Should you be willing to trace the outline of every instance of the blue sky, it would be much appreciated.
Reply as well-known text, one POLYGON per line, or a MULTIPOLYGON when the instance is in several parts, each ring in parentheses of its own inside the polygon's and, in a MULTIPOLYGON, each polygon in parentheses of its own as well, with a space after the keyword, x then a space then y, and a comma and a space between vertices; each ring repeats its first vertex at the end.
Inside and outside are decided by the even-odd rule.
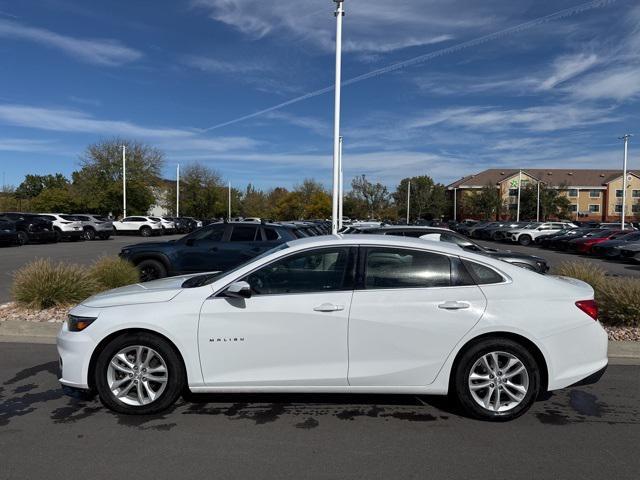
MULTIPOLYGON (((89 0, 0 0, 0 168, 9 184, 17 185, 26 173, 71 173, 88 143, 117 136, 144 141, 166 152, 166 178, 175 178, 175 165, 197 162, 213 166, 240 188, 251 182, 263 188, 279 185, 291 186, 310 176, 330 186, 331 175, 333 92, 317 95, 242 121, 234 120, 332 85, 334 76, 334 6, 329 0, 299 0, 290 4, 266 0, 112 0, 108 2, 89 0)), ((488 167, 618 168, 621 164, 622 148, 618 135, 640 131, 640 3, 636 0, 604 1, 568 11, 558 19, 537 22, 507 33, 345 86, 342 107, 345 179, 362 173, 393 188, 403 176, 427 174, 444 183, 488 167)), ((579 0, 345 0, 343 81, 390 65, 486 36, 585 3, 579 0)), ((630 143, 630 165, 638 169, 636 146, 630 143)))

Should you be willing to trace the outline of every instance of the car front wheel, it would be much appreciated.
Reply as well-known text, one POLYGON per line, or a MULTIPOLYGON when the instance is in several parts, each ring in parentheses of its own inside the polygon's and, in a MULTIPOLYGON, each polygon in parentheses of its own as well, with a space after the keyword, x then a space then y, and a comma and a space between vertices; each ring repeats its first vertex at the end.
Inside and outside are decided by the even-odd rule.
POLYGON ((173 405, 184 389, 186 377, 181 359, 169 343, 162 338, 148 333, 131 333, 116 338, 107 345, 99 355, 95 370, 95 384, 100 398, 105 406, 117 412, 127 414, 150 414, 162 411, 173 405))
POLYGON ((140 281, 145 282, 167 277, 167 270, 163 264, 160 261, 152 259, 148 259, 140 262, 137 266, 140 272, 140 281))
POLYGON ((521 235, 518 240, 520 244, 524 246, 528 246, 532 241, 532 238, 528 235, 521 235))
POLYGON ((531 406, 538 395, 540 387, 540 375, 539 368, 534 358, 528 350, 518 343, 508 339, 487 339, 478 343, 465 352, 458 363, 454 378, 455 392, 458 401, 467 414, 480 419, 496 421, 505 421, 513 419, 525 413, 531 406))

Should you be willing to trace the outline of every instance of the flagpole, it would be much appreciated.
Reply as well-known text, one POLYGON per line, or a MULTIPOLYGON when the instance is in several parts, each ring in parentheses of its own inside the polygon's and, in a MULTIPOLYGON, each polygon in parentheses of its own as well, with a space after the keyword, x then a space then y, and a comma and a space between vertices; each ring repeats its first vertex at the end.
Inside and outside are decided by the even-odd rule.
POLYGON ((335 94, 334 117, 334 140, 333 163, 333 178, 332 201, 332 234, 338 233, 339 187, 340 180, 339 176, 340 132, 340 112, 341 90, 341 60, 342 38, 342 24, 344 12, 343 5, 343 0, 334 0, 337 7, 335 12, 336 20, 336 45, 335 68, 335 94))

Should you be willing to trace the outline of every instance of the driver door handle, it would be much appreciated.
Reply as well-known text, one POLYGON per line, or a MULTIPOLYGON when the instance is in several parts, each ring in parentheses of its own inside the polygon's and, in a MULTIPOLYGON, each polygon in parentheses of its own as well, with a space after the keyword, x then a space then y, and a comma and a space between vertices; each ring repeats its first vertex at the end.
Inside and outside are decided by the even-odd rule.
POLYGON ((341 311, 345 309, 344 305, 337 305, 330 303, 324 303, 320 305, 313 308, 314 311, 321 312, 328 312, 341 311))
POLYGON ((465 302, 451 301, 447 301, 438 305, 438 308, 448 310, 455 310, 466 309, 470 307, 470 304, 465 302))

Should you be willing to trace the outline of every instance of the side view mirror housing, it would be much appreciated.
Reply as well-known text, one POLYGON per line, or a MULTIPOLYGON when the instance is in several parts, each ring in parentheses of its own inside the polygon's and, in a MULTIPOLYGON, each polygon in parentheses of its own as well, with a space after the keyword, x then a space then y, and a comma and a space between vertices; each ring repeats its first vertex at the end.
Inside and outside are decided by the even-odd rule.
POLYGON ((224 292, 225 296, 233 298, 242 298, 246 299, 251 297, 251 288, 249 284, 245 281, 239 281, 231 284, 224 292))

